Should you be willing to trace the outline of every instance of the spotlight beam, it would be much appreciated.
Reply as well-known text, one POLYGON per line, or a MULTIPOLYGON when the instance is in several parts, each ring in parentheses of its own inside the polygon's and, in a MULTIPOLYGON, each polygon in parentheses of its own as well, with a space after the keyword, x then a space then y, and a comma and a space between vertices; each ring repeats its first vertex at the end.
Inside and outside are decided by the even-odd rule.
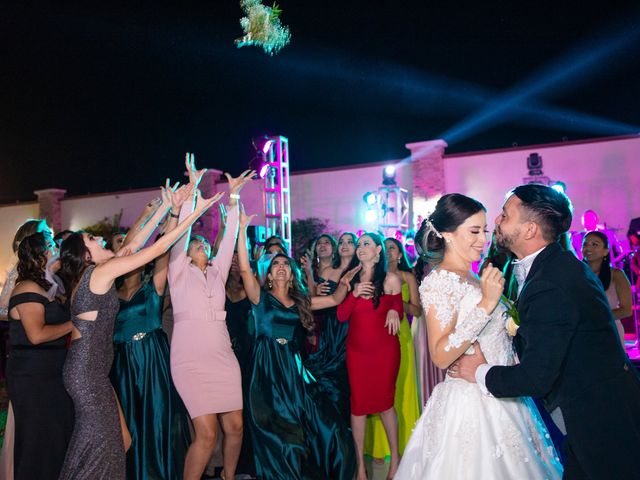
MULTIPOLYGON (((577 81, 586 82, 595 78, 596 72, 604 72, 603 63, 611 62, 624 54, 626 49, 631 47, 640 37, 640 31, 635 23, 617 29, 617 33, 606 42, 596 44, 594 40, 581 47, 573 49, 537 73, 530 79, 518 85, 508 92, 498 97, 498 103, 480 111, 443 133, 441 137, 450 142, 459 141, 505 120, 524 103, 536 97, 551 97, 560 93, 568 88, 575 87, 577 81)), ((631 55, 627 55, 627 59, 636 58, 631 55)))

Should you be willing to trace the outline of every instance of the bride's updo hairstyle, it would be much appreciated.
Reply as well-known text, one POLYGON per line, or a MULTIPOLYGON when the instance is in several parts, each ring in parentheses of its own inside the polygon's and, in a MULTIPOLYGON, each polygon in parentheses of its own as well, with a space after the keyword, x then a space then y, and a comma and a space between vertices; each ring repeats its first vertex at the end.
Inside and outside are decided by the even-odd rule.
POLYGON ((453 232, 471 216, 481 211, 487 212, 485 207, 481 203, 474 199, 458 193, 445 194, 438 200, 434 212, 424 219, 415 237, 415 244, 423 258, 432 266, 439 264, 444 257, 445 245, 445 240, 442 235, 443 232, 453 232))

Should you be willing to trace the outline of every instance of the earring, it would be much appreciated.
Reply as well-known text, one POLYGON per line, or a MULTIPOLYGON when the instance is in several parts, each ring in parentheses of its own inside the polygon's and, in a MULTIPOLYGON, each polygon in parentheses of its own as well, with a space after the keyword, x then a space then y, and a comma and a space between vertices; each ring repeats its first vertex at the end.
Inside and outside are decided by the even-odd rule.
POLYGON ((269 291, 270 290, 271 290, 273 286, 273 284, 270 278, 267 283, 269 291))
POLYGON ((290 278, 289 283, 289 287, 290 289, 293 288, 293 282, 290 278))
POLYGON ((446 243, 451 243, 451 239, 449 238, 447 238, 446 241, 446 243))

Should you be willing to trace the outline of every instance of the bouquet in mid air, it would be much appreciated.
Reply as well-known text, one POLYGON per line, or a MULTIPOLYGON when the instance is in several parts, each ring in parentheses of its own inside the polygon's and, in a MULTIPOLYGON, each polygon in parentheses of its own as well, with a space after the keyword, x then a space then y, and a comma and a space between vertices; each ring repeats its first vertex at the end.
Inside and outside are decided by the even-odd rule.
POLYGON ((235 41, 238 48, 252 45, 261 47, 267 54, 272 55, 278 52, 290 42, 291 35, 288 27, 281 24, 280 17, 282 11, 275 2, 271 7, 263 5, 261 0, 240 0, 240 5, 246 16, 240 19, 240 23, 245 35, 235 41))

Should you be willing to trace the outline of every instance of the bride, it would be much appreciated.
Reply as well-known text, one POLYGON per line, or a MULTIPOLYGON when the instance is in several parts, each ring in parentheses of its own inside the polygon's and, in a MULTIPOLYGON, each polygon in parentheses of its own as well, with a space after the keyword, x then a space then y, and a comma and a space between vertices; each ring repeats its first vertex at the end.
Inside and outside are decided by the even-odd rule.
MULTIPOLYGON (((448 376, 436 387, 413 431, 394 479, 558 479, 562 477, 562 467, 533 401, 529 398, 498 399, 482 393, 478 385, 448 376)), ((421 284, 420 293, 428 330, 429 349, 433 363, 446 370, 460 355, 473 352, 475 342, 479 343, 490 364, 511 365, 515 361, 510 338, 505 328, 506 308, 500 301, 504 280, 499 270, 489 265, 479 278, 472 273, 471 265, 480 259, 486 241, 486 209, 478 201, 460 194, 447 194, 439 200, 433 213, 423 223, 417 237, 422 236, 421 247, 428 260, 435 268, 421 284)))

